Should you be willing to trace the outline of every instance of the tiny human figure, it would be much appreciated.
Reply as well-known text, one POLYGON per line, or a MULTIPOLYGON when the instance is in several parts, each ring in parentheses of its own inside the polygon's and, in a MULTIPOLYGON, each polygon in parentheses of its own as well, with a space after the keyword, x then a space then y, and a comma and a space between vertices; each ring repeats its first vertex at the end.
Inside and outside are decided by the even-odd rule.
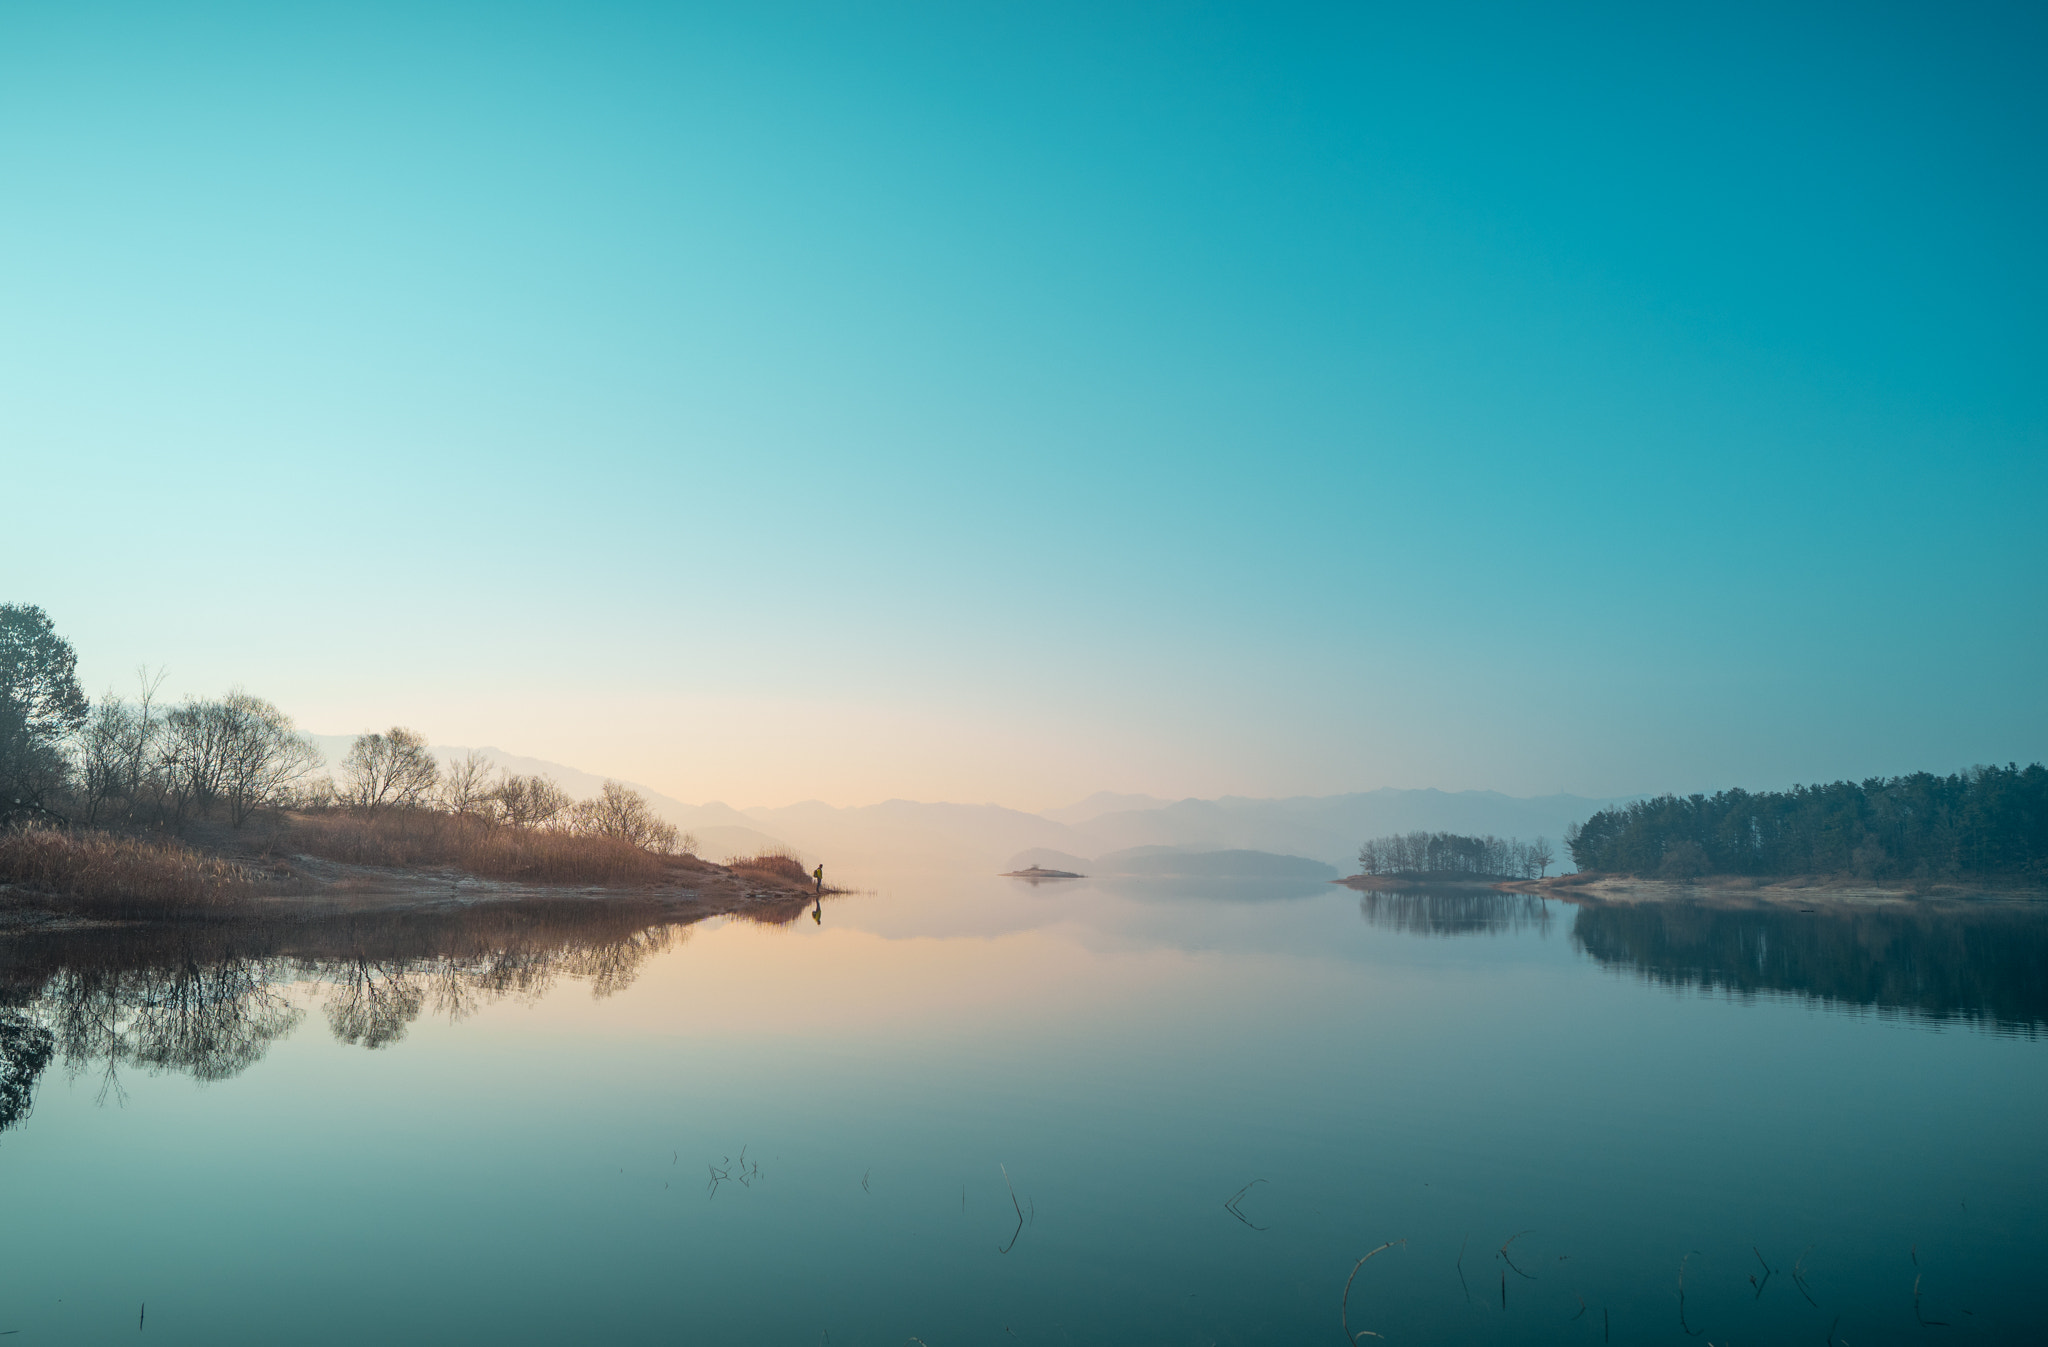
POLYGON ((814 879, 816 883, 816 890, 821 896, 822 890, 822 880, 823 868, 821 862, 814 871, 814 879))

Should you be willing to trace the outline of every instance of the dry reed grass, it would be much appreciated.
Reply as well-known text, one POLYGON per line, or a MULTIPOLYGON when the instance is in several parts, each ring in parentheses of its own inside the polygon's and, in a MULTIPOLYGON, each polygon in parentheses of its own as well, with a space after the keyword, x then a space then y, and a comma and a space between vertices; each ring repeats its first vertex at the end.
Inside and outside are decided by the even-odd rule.
POLYGON ((365 815, 340 812, 293 815, 283 844, 307 854, 350 863, 403 868, 444 865, 484 877, 543 884, 576 885, 654 884, 666 879, 674 862, 619 839, 513 826, 474 817, 419 810, 392 810, 365 815))
POLYGON ((83 914, 111 917, 164 916, 233 903, 253 891, 253 875, 242 866, 202 854, 173 839, 124 837, 104 832, 35 826, 0 833, 0 882, 18 884, 57 899, 66 908, 83 914))
POLYGON ((727 860, 726 865, 736 873, 760 882, 811 884, 813 876, 805 869, 800 858, 785 852, 765 852, 752 856, 732 857, 727 860))

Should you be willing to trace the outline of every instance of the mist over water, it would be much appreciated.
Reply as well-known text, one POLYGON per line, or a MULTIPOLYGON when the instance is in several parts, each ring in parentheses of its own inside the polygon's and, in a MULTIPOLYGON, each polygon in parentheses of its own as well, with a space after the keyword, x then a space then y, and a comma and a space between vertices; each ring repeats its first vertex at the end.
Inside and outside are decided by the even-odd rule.
POLYGON ((2048 1101, 2042 915, 2019 906, 1783 911, 1715 896, 1667 907, 1579 905, 1491 891, 1372 892, 1272 881, 1022 883, 978 876, 902 873, 812 911, 678 928, 634 904, 577 902, 246 929, 61 934, 8 941, 0 963, 0 1327, 70 1341, 129 1340, 144 1301, 150 1338, 192 1342, 395 1340, 869 1342, 1301 1342, 1357 1330, 1431 1342, 1818 1341, 2016 1340, 2031 1321, 2028 1251, 2048 1235, 2048 1173, 2032 1135, 2048 1101))

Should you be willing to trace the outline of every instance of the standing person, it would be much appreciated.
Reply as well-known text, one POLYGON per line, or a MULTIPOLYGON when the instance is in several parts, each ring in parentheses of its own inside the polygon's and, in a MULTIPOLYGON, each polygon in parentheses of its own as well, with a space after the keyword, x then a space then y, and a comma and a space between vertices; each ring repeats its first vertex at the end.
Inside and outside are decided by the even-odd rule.
POLYGON ((820 896, 822 893, 822 878, 823 868, 821 862, 814 871, 814 879, 816 883, 816 891, 820 896))

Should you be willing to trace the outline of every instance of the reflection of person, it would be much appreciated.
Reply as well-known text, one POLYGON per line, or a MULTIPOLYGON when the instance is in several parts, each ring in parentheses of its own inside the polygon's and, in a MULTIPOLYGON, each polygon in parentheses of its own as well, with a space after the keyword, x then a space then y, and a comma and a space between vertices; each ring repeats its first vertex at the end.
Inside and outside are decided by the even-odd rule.
POLYGON ((814 879, 816 882, 817 893, 822 894, 822 878, 823 868, 821 862, 814 871, 814 879))
POLYGON ((815 924, 822 925, 822 919, 821 898, 814 906, 813 916, 815 924))

